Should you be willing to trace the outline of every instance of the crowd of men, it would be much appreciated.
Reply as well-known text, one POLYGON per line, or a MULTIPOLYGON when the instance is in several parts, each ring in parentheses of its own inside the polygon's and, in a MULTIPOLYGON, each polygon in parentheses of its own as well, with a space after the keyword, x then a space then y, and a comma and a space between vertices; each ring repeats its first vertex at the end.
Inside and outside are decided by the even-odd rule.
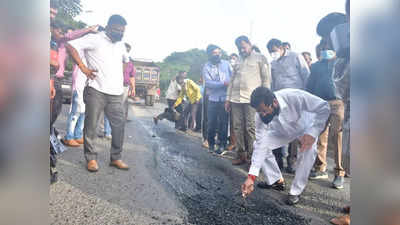
MULTIPOLYGON (((283 191, 287 188, 281 171, 295 174, 286 203, 290 205, 298 204, 309 179, 328 179, 327 166, 327 150, 334 151, 335 167, 335 177, 332 183, 332 188, 343 189, 344 176, 350 176, 349 153, 349 59, 348 48, 343 47, 337 38, 339 27, 349 22, 349 15, 339 13, 330 13, 321 20, 316 28, 321 40, 316 47, 317 62, 313 63, 310 52, 297 53, 291 50, 291 45, 278 39, 271 39, 266 44, 266 48, 273 60, 269 61, 246 36, 239 36, 234 42, 240 55, 233 53, 229 61, 222 58, 223 49, 211 43, 206 49, 208 60, 203 67, 201 79, 196 82, 187 78, 186 72, 182 71, 171 81, 166 94, 168 106, 163 113, 153 118, 156 125, 160 120, 167 119, 174 122, 176 129, 185 132, 203 132, 203 146, 213 153, 222 155, 224 151, 234 151, 237 157, 231 161, 233 166, 248 164, 248 177, 242 186, 243 198, 254 190, 254 184, 262 169, 266 182, 257 182, 259 188, 283 191)), ((52 7, 51 44, 51 93, 51 128, 60 111, 62 98, 58 80, 63 76, 67 53, 75 63, 73 75, 73 94, 66 135, 63 140, 64 144, 71 147, 84 146, 84 155, 87 162, 87 170, 94 172, 98 171, 97 156, 95 144, 99 122, 104 120, 104 134, 111 139, 110 165, 126 171, 130 167, 121 160, 124 137, 124 129, 128 111, 127 104, 127 97, 134 94, 134 67, 128 53, 131 47, 121 42, 127 23, 123 17, 116 15, 111 16, 106 27, 94 26, 80 30, 63 30, 53 19, 57 11, 52 7)), ((348 224, 350 219, 347 216, 331 220, 335 224, 348 224)))

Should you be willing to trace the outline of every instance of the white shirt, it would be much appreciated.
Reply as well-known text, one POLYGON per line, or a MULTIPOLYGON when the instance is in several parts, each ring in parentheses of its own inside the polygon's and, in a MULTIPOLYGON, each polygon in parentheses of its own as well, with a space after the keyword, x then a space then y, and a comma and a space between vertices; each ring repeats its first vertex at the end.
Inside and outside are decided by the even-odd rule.
POLYGON ((289 140, 289 142, 306 134, 312 135, 316 140, 325 127, 328 118, 330 114, 330 110, 329 103, 318 97, 302 90, 298 89, 282 89, 282 90, 274 92, 280 107, 280 111, 279 115, 274 117, 268 125, 263 123, 258 113, 256 113, 255 120, 256 129, 255 133, 256 139, 254 143, 254 147, 251 166, 248 174, 258 176, 261 167, 268 151, 278 148, 287 143, 281 143, 284 141, 289 140))
POLYGON ((83 51, 88 65, 88 69, 95 69, 98 71, 95 79, 89 81, 89 86, 103 93, 111 95, 121 95, 123 92, 123 62, 127 63, 129 59, 126 52, 126 49, 123 42, 112 43, 111 39, 103 32, 93 34, 89 34, 81 38, 69 42, 69 44, 75 48, 79 52, 83 51))
POLYGON ((171 80, 171 81, 166 93, 166 98, 169 99, 175 100, 178 99, 180 90, 181 90, 181 86, 178 84, 176 80, 171 80))

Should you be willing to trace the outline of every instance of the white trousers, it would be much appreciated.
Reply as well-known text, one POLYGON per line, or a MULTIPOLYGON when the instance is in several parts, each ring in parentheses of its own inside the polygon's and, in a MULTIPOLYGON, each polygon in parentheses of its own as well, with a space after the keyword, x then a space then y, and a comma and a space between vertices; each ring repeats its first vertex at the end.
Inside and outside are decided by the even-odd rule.
MULTIPOLYGON (((289 194, 292 195, 300 195, 305 188, 308 182, 309 175, 314 164, 317 154, 317 139, 311 149, 301 152, 298 150, 297 156, 295 177, 293 181, 289 194)), ((274 155, 271 150, 268 150, 266 158, 262 166, 262 169, 266 179, 266 182, 271 185, 279 180, 282 176, 281 172, 277 163, 274 155)), ((289 143, 294 140, 282 140, 281 146, 287 145, 289 143)))

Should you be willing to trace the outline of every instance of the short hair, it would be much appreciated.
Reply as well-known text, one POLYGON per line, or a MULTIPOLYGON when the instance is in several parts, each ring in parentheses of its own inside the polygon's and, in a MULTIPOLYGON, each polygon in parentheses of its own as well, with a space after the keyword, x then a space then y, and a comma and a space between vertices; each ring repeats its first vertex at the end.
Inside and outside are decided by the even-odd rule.
POLYGON ((346 15, 342 13, 340 13, 334 12, 327 15, 320 20, 317 26, 317 28, 316 30, 318 35, 322 37, 326 37, 326 36, 330 35, 330 34, 334 27, 340 24, 346 23, 346 15))
POLYGON ((125 42, 126 43, 124 43, 126 48, 130 48, 131 50, 131 45, 125 42))
POLYGON ((186 78, 183 73, 178 73, 180 74, 176 77, 176 81, 178 82, 185 79, 186 78))
POLYGON ((241 37, 240 35, 237 39, 236 37, 235 44, 237 47, 238 48, 240 48, 240 45, 242 41, 247 42, 245 43, 251 44, 251 43, 248 38, 247 36, 242 35, 241 37))
POLYGON ((307 55, 311 57, 311 53, 309 52, 302 52, 302 55, 307 55))
POLYGON ((284 42, 283 41, 282 46, 289 46, 289 48, 291 48, 291 44, 288 42, 284 42))
POLYGON ((272 52, 272 49, 274 46, 279 48, 280 47, 282 46, 282 42, 280 40, 276 39, 271 39, 267 44, 267 48, 269 52, 272 52))
POLYGON ((109 19, 107 25, 108 26, 115 24, 126 26, 127 24, 126 20, 121 16, 119 15, 112 15, 109 19))
POLYGON ((256 46, 254 45, 253 44, 252 48, 255 52, 260 53, 261 53, 260 49, 256 46))
POLYGON ((178 76, 182 75, 187 71, 182 70, 181 69, 178 73, 178 76))
POLYGON ((276 99, 276 97, 274 93, 268 88, 261 86, 259 87, 258 87, 252 92, 250 100, 250 104, 253 108, 257 108, 261 103, 263 103, 268 106, 272 105, 274 99, 276 99))
POLYGON ((238 58, 240 57, 235 53, 233 53, 229 56, 232 57, 234 56, 238 58))

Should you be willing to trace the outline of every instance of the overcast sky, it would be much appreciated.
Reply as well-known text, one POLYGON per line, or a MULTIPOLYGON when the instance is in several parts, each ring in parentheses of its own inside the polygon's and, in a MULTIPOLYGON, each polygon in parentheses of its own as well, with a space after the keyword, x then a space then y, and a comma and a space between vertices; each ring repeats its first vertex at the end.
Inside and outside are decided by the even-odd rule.
POLYGON ((251 42, 259 47, 263 53, 267 55, 266 44, 270 38, 275 38, 290 42, 295 52, 310 51, 315 59, 315 47, 319 42, 320 38, 316 34, 316 25, 321 18, 331 12, 345 12, 345 0, 306 0, 302 1, 296 0, 110 0, 106 1, 92 0, 81 0, 84 12, 76 18, 88 24, 98 24, 105 25, 109 17, 113 14, 120 14, 126 19, 128 23, 123 41, 132 44, 134 58, 145 58, 160 61, 175 51, 184 51, 194 48, 205 49, 210 42, 217 45, 229 53, 237 52, 234 42, 235 38, 241 35, 248 35, 251 42))

